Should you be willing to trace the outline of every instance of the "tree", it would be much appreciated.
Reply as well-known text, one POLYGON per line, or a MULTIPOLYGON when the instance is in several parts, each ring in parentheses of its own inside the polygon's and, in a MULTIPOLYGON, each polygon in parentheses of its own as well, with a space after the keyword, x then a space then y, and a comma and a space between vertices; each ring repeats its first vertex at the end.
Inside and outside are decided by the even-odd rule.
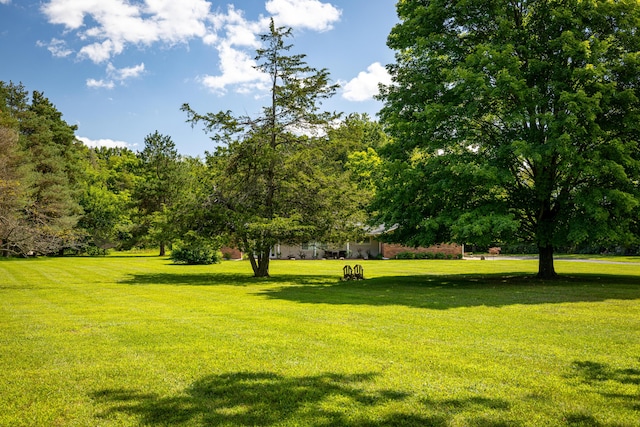
POLYGON ((165 220, 164 211, 174 203, 180 193, 181 182, 180 175, 181 171, 180 162, 180 157, 170 136, 163 135, 156 131, 145 137, 145 147, 138 157, 140 157, 143 179, 139 181, 135 193, 135 197, 138 202, 144 234, 149 234, 160 247, 159 256, 165 256, 166 250, 166 244, 169 239, 169 227, 165 220))
POLYGON ((102 147, 87 150, 86 161, 86 178, 85 189, 80 200, 84 212, 78 224, 88 237, 86 251, 99 253, 111 248, 129 249, 136 243, 132 232, 134 228, 133 220, 138 210, 132 195, 138 184, 144 177, 139 176, 140 172, 140 160, 134 152, 126 148, 111 148, 102 147))
POLYGON ((26 204, 27 172, 23 165, 22 157, 18 145, 19 134, 17 121, 13 120, 6 112, 0 109, 0 250, 3 256, 7 256, 13 252, 25 253, 29 251, 20 249, 30 246, 24 244, 28 240, 27 225, 22 214, 22 210, 26 204))
MULTIPOLYGON (((385 145, 388 139, 380 123, 371 120, 367 114, 352 113, 345 117, 338 125, 334 125, 328 132, 328 140, 332 147, 332 151, 340 160, 340 164, 345 168, 347 173, 345 177, 356 187, 356 191, 359 196, 350 207, 355 210, 360 209, 363 214, 359 225, 364 225, 369 219, 366 213, 375 192, 375 177, 380 167, 381 161, 377 151, 385 145)), ((361 227, 361 232, 365 230, 361 227)))
POLYGON ((32 205, 28 207, 28 216, 30 222, 39 235, 39 251, 46 254, 61 253, 66 248, 75 246, 79 238, 75 227, 82 212, 79 202, 83 170, 82 161, 84 146, 75 137, 76 126, 68 125, 62 118, 62 114, 41 92, 33 91, 32 100, 27 113, 21 118, 21 138, 35 172, 35 181, 32 188, 32 205))
POLYGON ((554 278, 553 248, 588 241, 629 242, 636 237, 628 229, 638 202, 638 131, 640 127, 638 85, 640 81, 640 9, 635 1, 574 0, 554 1, 494 1, 402 0, 396 5, 400 21, 388 37, 388 45, 396 51, 396 63, 388 66, 394 82, 383 90, 381 120, 394 141, 381 152, 387 161, 385 179, 381 182, 375 205, 378 221, 398 225, 393 237, 412 244, 425 244, 441 241, 486 242, 504 239, 532 240, 539 248, 539 278, 554 278))
POLYGON ((62 115, 50 101, 40 92, 34 90, 30 103, 28 97, 28 93, 21 84, 17 85, 0 82, 0 107, 6 119, 13 123, 9 128, 17 132, 17 151, 22 163, 20 194, 21 206, 15 206, 11 242, 14 252, 22 253, 33 252, 45 254, 59 253, 67 247, 73 246, 77 243, 79 236, 75 227, 79 216, 82 212, 79 202, 84 169, 82 163, 84 147, 75 137, 76 127, 69 125, 62 119, 62 115))
POLYGON ((332 151, 333 147, 326 137, 328 126, 339 116, 334 113, 320 111, 320 103, 334 94, 337 86, 330 84, 328 71, 311 68, 304 62, 305 55, 286 55, 292 46, 285 44, 285 39, 291 36, 291 30, 275 26, 272 20, 269 33, 261 36, 266 47, 257 50, 257 69, 270 77, 270 102, 258 117, 234 116, 230 111, 201 115, 192 110, 188 104, 182 106, 192 124, 203 123, 206 131, 215 133, 212 138, 219 145, 214 153, 208 156, 207 162, 211 176, 211 187, 203 202, 210 216, 218 219, 208 221, 212 225, 217 224, 217 232, 225 233, 239 248, 248 254, 255 277, 269 277, 269 256, 275 244, 301 242, 341 233, 346 225, 353 223, 349 208, 352 195, 350 184, 341 173, 341 164, 332 151))

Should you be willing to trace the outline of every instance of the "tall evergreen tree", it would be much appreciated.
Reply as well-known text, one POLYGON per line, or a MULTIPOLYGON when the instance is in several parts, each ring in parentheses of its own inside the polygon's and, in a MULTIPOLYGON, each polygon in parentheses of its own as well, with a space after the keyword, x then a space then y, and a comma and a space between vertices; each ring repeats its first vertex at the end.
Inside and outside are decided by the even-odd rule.
POLYGON ((42 93, 34 91, 30 101, 28 93, 22 85, 1 83, 0 87, 1 103, 5 114, 17 123, 18 137, 18 145, 25 167, 29 169, 23 183, 29 187, 25 189, 24 205, 21 210, 22 217, 28 224, 28 228, 30 251, 48 254, 59 252, 66 247, 75 245, 78 237, 75 227, 81 211, 79 204, 80 190, 78 183, 84 179, 82 161, 84 146, 74 138, 76 127, 69 125, 62 119, 62 115, 56 108, 42 93))
POLYGON ((166 252, 166 245, 169 238, 167 225, 163 214, 165 209, 171 206, 177 198, 181 189, 180 174, 182 170, 180 163, 180 157, 170 136, 161 134, 157 131, 145 137, 145 147, 139 155, 143 179, 139 181, 135 191, 135 196, 140 210, 141 220, 145 234, 153 232, 151 238, 160 246, 159 255, 164 256, 166 252))
POLYGON ((19 135, 18 122, 10 117, 8 113, 0 108, 0 251, 3 256, 7 256, 12 253, 26 253, 29 249, 29 235, 27 231, 27 225, 24 219, 23 210, 27 203, 28 171, 24 166, 23 157, 19 149, 18 142, 19 135))
POLYGON ((327 69, 317 70, 307 65, 304 55, 287 53, 293 47, 284 42, 291 34, 291 29, 276 27, 272 20, 269 32, 261 37, 265 47, 257 50, 257 69, 270 77, 270 101, 258 117, 234 116, 230 111, 200 115, 185 104, 183 108, 192 124, 203 123, 206 131, 215 132, 212 139, 220 145, 207 160, 212 177, 210 192, 205 202, 208 210, 217 217, 218 231, 226 233, 249 257, 255 277, 269 277, 269 257, 275 244, 307 241, 339 232, 344 225, 353 223, 349 209, 351 195, 349 184, 340 173, 338 161, 326 137, 326 129, 339 115, 320 110, 321 102, 334 94, 336 86, 330 83, 327 69))

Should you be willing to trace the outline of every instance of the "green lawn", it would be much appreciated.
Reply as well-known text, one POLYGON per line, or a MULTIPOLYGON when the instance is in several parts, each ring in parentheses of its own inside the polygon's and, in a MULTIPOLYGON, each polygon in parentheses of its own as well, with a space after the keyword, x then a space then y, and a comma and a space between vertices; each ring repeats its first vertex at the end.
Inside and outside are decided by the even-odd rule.
POLYGON ((640 264, 608 264, 556 261, 556 268, 565 278, 548 284, 527 278, 536 271, 537 261, 364 261, 365 282, 340 282, 343 261, 274 261, 271 280, 252 279, 248 262, 230 262, 204 267, 174 266, 167 259, 145 256, 111 256, 104 258, 71 258, 0 261, 0 426, 136 426, 140 425, 285 426, 638 426, 640 422, 640 264))

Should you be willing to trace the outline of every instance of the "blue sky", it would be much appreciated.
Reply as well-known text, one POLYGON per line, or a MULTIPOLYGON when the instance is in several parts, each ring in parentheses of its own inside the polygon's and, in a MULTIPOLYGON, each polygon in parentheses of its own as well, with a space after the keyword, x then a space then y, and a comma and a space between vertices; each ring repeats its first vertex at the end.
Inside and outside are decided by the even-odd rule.
POLYGON ((394 0, 251 0, 239 1, 197 0, 0 0, 0 81, 22 82, 28 91, 41 90, 56 106, 67 122, 78 126, 77 137, 89 145, 125 145, 135 150, 143 149, 145 136, 156 131, 171 136, 181 154, 197 156, 213 148, 212 141, 198 128, 192 129, 180 107, 185 101, 200 113, 228 110, 256 115, 265 101, 260 75, 251 67, 260 34, 267 32, 269 19, 273 17, 276 24, 294 28, 293 52, 306 54, 309 66, 328 69, 334 82, 342 84, 337 93, 325 106, 327 110, 367 113, 374 117, 382 104, 372 99, 377 91, 377 82, 389 82, 384 65, 393 62, 393 52, 386 47, 386 38, 397 19, 394 0))

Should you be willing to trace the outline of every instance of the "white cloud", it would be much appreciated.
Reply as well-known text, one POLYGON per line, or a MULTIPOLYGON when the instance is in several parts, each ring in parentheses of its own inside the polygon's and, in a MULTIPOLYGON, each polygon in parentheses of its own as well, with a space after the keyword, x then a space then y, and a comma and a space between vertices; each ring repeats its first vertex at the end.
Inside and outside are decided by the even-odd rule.
POLYGON ((215 23, 217 27, 225 33, 224 37, 219 39, 219 43, 227 43, 231 45, 247 47, 254 49, 259 47, 261 43, 259 39, 259 34, 268 31, 270 21, 266 18, 262 18, 257 21, 248 21, 241 10, 237 10, 234 6, 229 6, 226 14, 220 14, 216 16, 215 23))
MULTIPOLYGON (((78 59, 86 59, 98 64, 106 64, 107 81, 91 79, 87 80, 87 86, 94 87, 113 88, 116 82, 138 76, 145 71, 143 64, 117 70, 111 64, 112 59, 131 47, 143 48, 156 44, 173 45, 199 39, 205 44, 216 48, 219 54, 220 74, 200 77, 201 83, 215 92, 224 93, 233 85, 236 92, 245 93, 264 90, 267 77, 255 69, 254 55, 261 42, 259 36, 268 31, 269 18, 262 15, 256 20, 246 20, 243 11, 231 5, 223 12, 212 12, 213 0, 45 0, 41 8, 49 23, 64 26, 64 39, 74 38, 80 45, 76 54, 78 59)), ((320 0, 266 0, 265 9, 274 19, 277 25, 316 31, 327 31, 339 20, 342 12, 330 3, 320 0)), ((47 46, 54 56, 68 56, 74 53, 66 47, 65 41, 54 39, 47 46)))
POLYGON ((211 4, 205 0, 146 0, 142 2, 132 2, 125 0, 51 0, 42 6, 42 11, 51 23, 63 25, 67 31, 74 33, 85 44, 78 55, 82 58, 87 58, 96 63, 101 63, 122 52, 127 45, 150 45, 154 43, 176 44, 186 42, 193 38, 204 38, 207 34, 206 22, 209 17, 211 4))
POLYGON ((206 22, 210 14, 210 2, 203 0, 146 0, 147 7, 145 13, 150 14, 155 22, 158 39, 175 43, 182 43, 194 37, 203 38, 207 33, 206 22))
MULTIPOLYGON (((245 18, 243 12, 230 5, 226 13, 216 15, 212 20, 215 26, 223 35, 214 39, 204 39, 215 45, 219 53, 219 59, 220 75, 207 75, 200 78, 202 85, 219 94, 224 94, 229 86, 234 86, 236 92, 245 94, 265 91, 268 87, 269 77, 263 73, 255 69, 256 63, 254 59, 255 49, 260 47, 259 35, 268 32, 269 18, 262 16, 257 21, 250 21, 245 18)), ((341 12, 330 4, 321 2, 317 0, 268 0, 265 6, 267 11, 272 14, 277 25, 324 31, 331 28, 331 24, 339 19, 341 12)))
POLYGON ((317 31, 326 31, 333 28, 332 24, 340 19, 341 11, 329 3, 324 3, 318 0, 270 0, 266 2, 265 8, 274 18, 274 20, 278 26, 285 26, 297 28, 305 28, 317 31))
POLYGON ((86 85, 91 88, 97 88, 112 89, 115 87, 115 83, 112 81, 98 80, 90 78, 86 80, 86 85))
POLYGON ((88 58, 95 63, 101 63, 110 59, 115 54, 121 53, 123 49, 123 45, 121 44, 115 45, 112 40, 106 40, 101 43, 98 42, 85 46, 80 50, 79 55, 82 58, 88 58))
POLYGON ((130 78, 135 78, 139 76, 144 73, 145 69, 144 63, 139 64, 139 65, 131 67, 127 67, 119 69, 115 68, 112 64, 108 64, 107 68, 107 72, 109 76, 116 80, 123 81, 130 78))
POLYGON ((385 68, 378 62, 372 64, 368 67, 366 72, 360 72, 358 76, 348 82, 344 85, 342 97, 350 101, 365 101, 373 99, 373 97, 379 93, 379 84, 383 84, 388 85, 392 83, 391 77, 385 68))
POLYGON ((118 141, 109 139, 104 139, 92 140, 88 138, 84 137, 75 137, 87 146, 91 148, 101 147, 114 148, 120 147, 123 148, 131 148, 130 144, 126 142, 122 141, 118 141))
POLYGON ((9 4, 11 0, 0 0, 0 4, 9 4))
POLYGON ((86 83, 88 87, 99 89, 101 88, 110 90, 115 88, 115 80, 123 84, 125 80, 138 77, 144 73, 145 69, 144 63, 131 67, 127 67, 118 69, 110 63, 107 66, 107 72, 108 80, 104 80, 88 79, 86 83))
POLYGON ((61 58, 69 56, 74 52, 68 48, 65 41, 55 38, 54 38, 48 43, 41 41, 37 41, 36 44, 39 47, 46 47, 49 52, 55 57, 61 58))
POLYGON ((234 48, 230 44, 226 43, 218 47, 220 62, 221 75, 215 76, 208 75, 201 78, 203 85, 213 91, 220 94, 225 93, 227 85, 237 85, 237 91, 243 93, 248 93, 253 89, 264 90, 267 86, 269 77, 255 68, 255 60, 245 52, 234 48))

